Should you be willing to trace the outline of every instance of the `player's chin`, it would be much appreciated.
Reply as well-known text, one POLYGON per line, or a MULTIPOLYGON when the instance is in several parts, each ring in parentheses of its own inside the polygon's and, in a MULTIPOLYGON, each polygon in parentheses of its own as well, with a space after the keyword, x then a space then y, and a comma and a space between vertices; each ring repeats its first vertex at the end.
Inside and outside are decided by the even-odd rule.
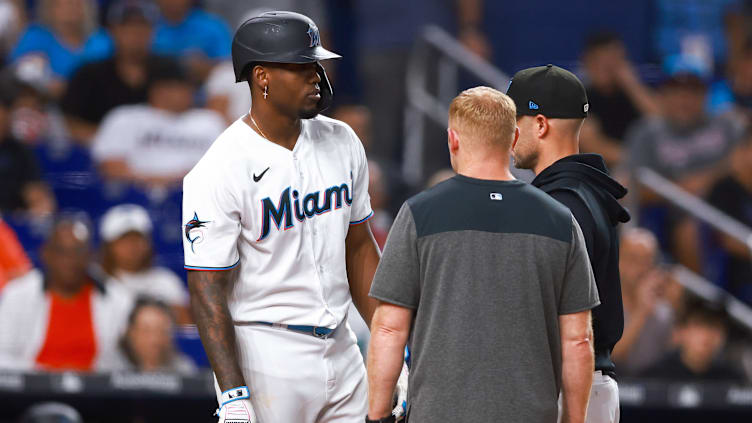
POLYGON ((310 119, 316 117, 318 114, 318 109, 315 105, 314 107, 310 107, 304 108, 299 111, 298 116, 301 119, 310 119))
POLYGON ((530 165, 529 160, 526 160, 523 156, 522 158, 519 154, 515 154, 514 151, 512 155, 513 159, 514 167, 518 169, 529 169, 533 168, 530 165))

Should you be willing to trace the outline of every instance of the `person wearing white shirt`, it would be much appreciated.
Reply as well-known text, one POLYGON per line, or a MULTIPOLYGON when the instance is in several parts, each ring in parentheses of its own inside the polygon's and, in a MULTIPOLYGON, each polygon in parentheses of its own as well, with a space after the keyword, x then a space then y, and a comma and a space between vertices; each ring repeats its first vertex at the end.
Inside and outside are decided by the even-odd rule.
POLYGON ((92 155, 105 179, 112 181, 130 182, 151 186, 167 186, 177 183, 192 168, 222 131, 225 124, 222 116, 208 109, 192 108, 194 89, 185 70, 177 62, 166 62, 150 75, 147 104, 119 106, 106 115, 93 140, 92 155))

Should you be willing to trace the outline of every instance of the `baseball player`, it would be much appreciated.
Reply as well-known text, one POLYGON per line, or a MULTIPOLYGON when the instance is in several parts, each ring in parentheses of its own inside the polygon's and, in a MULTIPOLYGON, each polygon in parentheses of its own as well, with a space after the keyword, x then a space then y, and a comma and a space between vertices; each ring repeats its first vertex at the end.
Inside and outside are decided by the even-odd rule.
POLYGON ((368 194, 368 168, 363 146, 349 125, 318 115, 332 103, 332 88, 319 61, 341 57, 321 47, 318 28, 309 17, 289 12, 268 12, 242 23, 233 38, 232 55, 236 81, 249 81, 252 100, 251 111, 226 128, 184 180, 184 252, 193 313, 216 379, 220 422, 361 422, 367 410, 367 385, 365 368, 355 337, 346 322, 348 308, 353 301, 367 324, 376 306, 367 296, 380 255, 367 221, 373 215, 368 194))

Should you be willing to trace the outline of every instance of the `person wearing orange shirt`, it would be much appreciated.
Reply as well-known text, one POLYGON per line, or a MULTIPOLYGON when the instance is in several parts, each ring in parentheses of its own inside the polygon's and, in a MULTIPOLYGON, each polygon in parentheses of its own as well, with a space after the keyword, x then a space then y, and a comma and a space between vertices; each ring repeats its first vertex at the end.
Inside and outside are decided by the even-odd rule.
POLYGON ((105 286, 91 276, 88 270, 90 254, 90 230, 85 222, 77 218, 63 218, 56 222, 42 250, 44 272, 33 270, 22 277, 9 282, 0 298, 0 368, 9 368, 17 370, 47 370, 54 371, 69 370, 84 371, 107 370, 116 358, 117 342, 124 330, 133 301, 129 293, 118 286, 105 286))
POLYGON ((0 217, 0 244, 3 248, 0 248, 0 293, 8 281, 22 275, 31 269, 31 264, 23 248, 10 225, 9 227, 0 217))

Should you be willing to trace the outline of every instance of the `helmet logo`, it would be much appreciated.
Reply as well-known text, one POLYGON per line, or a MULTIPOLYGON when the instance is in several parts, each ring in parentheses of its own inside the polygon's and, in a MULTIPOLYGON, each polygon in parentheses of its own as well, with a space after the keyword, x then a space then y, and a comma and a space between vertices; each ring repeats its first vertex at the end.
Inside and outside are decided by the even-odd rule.
POLYGON ((318 29, 314 26, 309 26, 307 33, 310 39, 310 42, 309 47, 313 47, 321 45, 320 44, 320 38, 318 29))

